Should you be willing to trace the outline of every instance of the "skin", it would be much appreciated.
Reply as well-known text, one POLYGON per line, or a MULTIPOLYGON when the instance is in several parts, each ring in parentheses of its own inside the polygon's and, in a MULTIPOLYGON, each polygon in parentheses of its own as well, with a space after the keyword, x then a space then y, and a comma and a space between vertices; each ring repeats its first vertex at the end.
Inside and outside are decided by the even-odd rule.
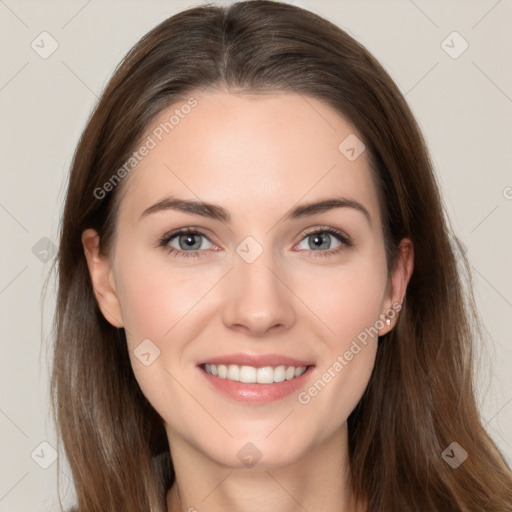
MULTIPOLYGON (((235 353, 262 354, 274 353, 314 361, 316 366, 302 390, 307 390, 349 347, 358 334, 371 326, 396 303, 401 303, 413 268, 413 251, 410 239, 403 239, 394 272, 388 276, 377 194, 365 152, 351 162, 337 148, 350 133, 362 137, 348 120, 320 101, 290 93, 255 95, 221 91, 197 94, 198 105, 136 166, 128 180, 119 213, 113 251, 106 257, 99 254, 97 233, 89 228, 81 236, 95 293, 104 316, 112 325, 125 328, 133 371, 142 391, 164 420, 178 482, 167 493, 168 511, 216 511, 229 510, 291 512, 301 507, 308 511, 334 512, 364 510, 364 504, 354 504, 349 478, 347 418, 360 400, 373 370, 378 341, 375 335, 308 404, 300 404, 295 393, 270 404, 250 404, 233 401, 212 388, 198 372, 197 363, 211 357, 235 353), (144 210, 168 195, 214 203, 227 209, 233 219, 228 223, 170 209, 139 218, 144 210), (371 223, 355 208, 343 207, 286 222, 280 219, 295 205, 341 195, 359 202, 370 212, 371 223), (157 244, 168 231, 188 227, 200 228, 207 236, 195 237, 202 257, 175 257, 157 244), (354 245, 324 258, 320 253, 341 245, 331 234, 319 249, 305 231, 324 226, 337 228, 350 237, 354 245), (254 262, 248 264, 235 250, 247 236, 252 236, 264 250, 254 262), (147 367, 132 353, 145 338, 160 349, 160 356, 147 367), (261 452, 261 458, 249 469, 236 454, 249 441, 261 452)), ((148 127, 148 135, 178 107, 173 104, 148 127)), ((168 243, 183 251, 191 251, 178 236, 168 243)), ((384 334, 395 326, 397 315, 378 332, 384 334)))

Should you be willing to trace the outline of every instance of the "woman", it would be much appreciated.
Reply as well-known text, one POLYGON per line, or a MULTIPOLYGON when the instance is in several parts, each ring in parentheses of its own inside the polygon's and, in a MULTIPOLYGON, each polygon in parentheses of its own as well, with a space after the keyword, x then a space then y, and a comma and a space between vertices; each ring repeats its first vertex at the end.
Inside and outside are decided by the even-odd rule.
POLYGON ((482 425, 472 390, 471 342, 479 333, 471 291, 464 295, 451 235, 424 140, 410 110, 392 80, 367 50, 335 25, 303 9, 288 4, 256 0, 225 7, 195 7, 167 19, 136 44, 117 69, 90 118, 74 156, 63 217, 58 261, 59 280, 52 390, 57 421, 76 486, 79 512, 133 510, 155 511, 284 510, 330 511, 508 511, 512 509, 512 472, 482 425))

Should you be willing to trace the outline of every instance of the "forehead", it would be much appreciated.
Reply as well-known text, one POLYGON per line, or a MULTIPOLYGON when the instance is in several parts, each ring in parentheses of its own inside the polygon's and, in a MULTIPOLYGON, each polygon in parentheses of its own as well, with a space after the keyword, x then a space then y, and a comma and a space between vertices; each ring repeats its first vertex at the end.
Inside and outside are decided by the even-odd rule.
POLYGON ((119 212, 120 216, 134 222, 145 208, 169 195, 221 204, 231 211, 234 217, 253 217, 255 212, 273 212, 279 216, 302 199, 308 201, 338 194, 363 202, 374 218, 378 216, 377 196, 366 150, 355 159, 346 157, 347 144, 359 151, 362 138, 350 121, 322 102, 314 98, 292 93, 279 93, 251 95, 238 93, 214 92, 191 95, 194 102, 183 101, 172 105, 160 113, 147 128, 141 143, 149 148, 130 174, 119 212))

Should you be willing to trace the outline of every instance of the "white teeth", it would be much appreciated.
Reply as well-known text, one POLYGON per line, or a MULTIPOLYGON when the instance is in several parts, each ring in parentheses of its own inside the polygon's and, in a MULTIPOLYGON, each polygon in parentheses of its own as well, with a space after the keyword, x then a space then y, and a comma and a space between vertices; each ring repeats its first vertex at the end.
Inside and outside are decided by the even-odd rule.
POLYGON ((274 373, 274 371, 272 367, 261 367, 263 368, 258 368, 257 373, 257 382, 263 384, 269 384, 273 383, 274 373))
POLYGON ((227 371, 227 378, 230 380, 239 381, 240 379, 240 367, 236 365, 229 365, 227 371))
POLYGON ((274 369, 274 382, 283 382, 285 379, 286 366, 280 365, 274 369))
POLYGON ((295 368, 293 367, 288 367, 285 374, 286 380, 290 380, 294 378, 295 376, 295 368))
POLYGON ((294 374, 296 376, 294 377, 298 377, 303 374, 305 370, 302 370, 303 367, 298 367, 300 368, 295 368, 294 374))
POLYGON ((307 366, 297 367, 281 365, 274 367, 263 367, 259 368, 248 366, 213 364, 205 364, 204 368, 206 372, 212 375, 231 380, 246 383, 253 383, 268 384, 282 382, 285 380, 291 380, 302 375, 306 371, 307 366))
POLYGON ((257 369, 253 367, 247 366, 241 366, 240 369, 240 376, 239 381, 245 383, 252 383, 257 382, 257 369))
MULTIPOLYGON (((218 365, 217 368, 218 373, 218 377, 222 378, 226 378, 227 376, 227 366, 225 365, 218 365)), ((211 368, 217 365, 210 365, 210 369, 211 368)), ((212 373, 213 375, 213 370, 212 373)))

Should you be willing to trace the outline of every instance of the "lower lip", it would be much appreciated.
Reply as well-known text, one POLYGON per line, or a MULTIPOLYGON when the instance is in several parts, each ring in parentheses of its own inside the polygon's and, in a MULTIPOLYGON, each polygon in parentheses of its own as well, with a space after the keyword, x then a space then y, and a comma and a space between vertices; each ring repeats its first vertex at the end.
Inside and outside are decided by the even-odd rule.
POLYGON ((240 402, 260 404, 270 403, 284 398, 301 388, 315 367, 310 365, 305 372, 300 376, 290 380, 286 380, 278 383, 266 384, 253 383, 253 384, 244 383, 214 376, 206 372, 202 367, 198 367, 199 370, 208 381, 214 388, 230 398, 240 402))

